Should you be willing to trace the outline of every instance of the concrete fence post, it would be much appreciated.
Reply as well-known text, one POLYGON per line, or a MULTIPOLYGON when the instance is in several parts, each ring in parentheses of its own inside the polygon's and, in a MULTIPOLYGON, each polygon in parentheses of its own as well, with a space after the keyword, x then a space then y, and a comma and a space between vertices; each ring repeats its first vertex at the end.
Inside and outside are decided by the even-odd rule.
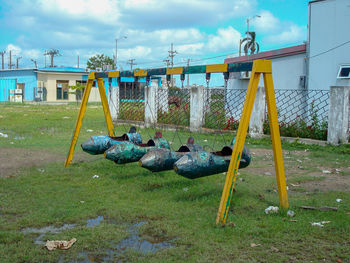
POLYGON ((169 90, 167 85, 162 85, 160 89, 158 91, 158 100, 157 98, 158 110, 159 110, 163 113, 168 113, 169 111, 169 106, 168 102, 169 98, 169 90))
POLYGON ((263 87, 259 87, 257 91, 251 116, 249 124, 249 135, 253 138, 257 138, 261 137, 262 134, 263 136, 263 126, 265 118, 265 109, 266 105, 265 96, 265 88, 263 87))
POLYGON ((331 86, 330 89, 330 101, 328 119, 328 136, 327 140, 330 144, 337 145, 343 143, 347 143, 349 136, 349 114, 350 86, 331 86))
POLYGON ((120 90, 119 86, 109 86, 109 93, 108 100, 109 108, 111 115, 112 120, 117 120, 119 115, 119 101, 120 103, 119 94, 120 94, 119 90, 120 90))
POLYGON ((204 86, 192 86, 191 88, 190 101, 190 130, 193 131, 198 131, 204 124, 204 115, 205 95, 205 90, 204 86))
POLYGON ((157 123, 157 101, 158 83, 159 83, 158 79, 152 79, 150 83, 150 85, 145 87, 145 126, 147 127, 151 127, 152 125, 157 123))

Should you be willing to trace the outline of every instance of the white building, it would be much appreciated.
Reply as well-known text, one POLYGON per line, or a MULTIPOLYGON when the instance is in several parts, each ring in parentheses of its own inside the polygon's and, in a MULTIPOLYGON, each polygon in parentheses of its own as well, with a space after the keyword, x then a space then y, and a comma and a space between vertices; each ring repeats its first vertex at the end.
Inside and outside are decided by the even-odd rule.
POLYGON ((350 86, 350 76, 349 72, 350 64, 350 32, 349 28, 350 22, 350 0, 317 0, 309 2, 308 29, 308 45, 307 49, 308 67, 308 89, 328 90, 330 86, 350 86), (348 67, 342 70, 343 76, 338 76, 340 70, 342 66, 348 67))

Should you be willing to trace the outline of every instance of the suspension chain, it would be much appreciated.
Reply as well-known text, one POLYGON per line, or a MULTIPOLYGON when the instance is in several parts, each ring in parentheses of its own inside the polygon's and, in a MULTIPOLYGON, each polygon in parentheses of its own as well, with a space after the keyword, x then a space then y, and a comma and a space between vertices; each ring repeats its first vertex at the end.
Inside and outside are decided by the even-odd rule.
POLYGON ((181 74, 180 76, 181 82, 181 87, 184 88, 184 85, 183 85, 185 78, 185 74, 181 74))
POLYGON ((229 72, 223 72, 224 80, 224 85, 225 91, 227 89, 227 85, 229 77, 229 72))
POLYGON ((206 80, 207 88, 209 88, 209 84, 211 75, 211 73, 206 73, 206 80))

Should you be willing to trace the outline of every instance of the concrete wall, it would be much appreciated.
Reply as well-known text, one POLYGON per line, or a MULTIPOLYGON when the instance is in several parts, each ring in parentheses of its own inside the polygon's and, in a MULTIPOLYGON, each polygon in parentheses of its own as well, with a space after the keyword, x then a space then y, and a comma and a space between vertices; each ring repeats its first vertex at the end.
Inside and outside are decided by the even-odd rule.
MULTIPOLYGON (((24 70, 19 70, 21 69, 17 70, 0 70, 0 78, 12 79, 16 80, 17 83, 24 83, 24 101, 33 101, 36 93, 37 81, 37 75, 34 69, 24 70)), ((2 88, 1 86, 0 89, 2 88)))
POLYGON ((43 83, 43 87, 45 87, 47 91, 47 101, 49 102, 66 101, 76 101, 76 97, 75 94, 68 94, 68 100, 57 100, 57 81, 68 81, 68 85, 70 86, 74 86, 76 85, 76 81, 78 81, 82 80, 82 75, 78 74, 66 73, 44 73, 38 72, 38 81, 42 81, 43 83))
POLYGON ((340 47, 336 47, 350 40, 350 32, 349 28, 350 20, 350 4, 349 0, 327 0, 309 4, 309 71, 308 88, 312 89, 329 90, 330 86, 350 86, 350 79, 337 79, 337 75, 339 70, 339 66, 343 64, 350 64, 350 42, 340 47))

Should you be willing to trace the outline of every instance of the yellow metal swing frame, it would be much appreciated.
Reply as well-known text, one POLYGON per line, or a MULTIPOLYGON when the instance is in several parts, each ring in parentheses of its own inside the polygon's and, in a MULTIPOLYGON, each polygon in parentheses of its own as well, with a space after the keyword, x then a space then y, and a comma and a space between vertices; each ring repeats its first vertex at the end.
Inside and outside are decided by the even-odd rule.
MULTIPOLYGON (((271 134, 277 183, 280 205, 283 208, 289 208, 283 159, 277 112, 273 82, 271 60, 254 60, 252 66, 251 77, 249 83, 235 142, 231 159, 227 173, 216 221, 217 224, 225 224, 228 214, 237 175, 239 165, 248 129, 250 119, 261 75, 263 76, 265 89, 269 123, 271 134)), ((88 100, 93 83, 96 79, 102 103, 109 136, 114 136, 114 128, 109 109, 104 83, 102 77, 117 78, 121 75, 119 71, 112 71, 101 74, 91 72, 88 78, 87 85, 82 100, 80 109, 76 123, 74 132, 65 165, 67 168, 72 161, 74 151, 86 109, 88 100)), ((229 72, 227 64, 205 65, 205 72, 195 72, 198 73, 206 73, 229 72)), ((184 74, 186 68, 180 67, 175 68, 168 68, 163 72, 167 75, 171 75, 184 74)), ((149 72, 146 70, 138 70, 131 73, 136 77, 147 77, 149 72)), ((160 71, 154 72, 158 74, 160 71)))

